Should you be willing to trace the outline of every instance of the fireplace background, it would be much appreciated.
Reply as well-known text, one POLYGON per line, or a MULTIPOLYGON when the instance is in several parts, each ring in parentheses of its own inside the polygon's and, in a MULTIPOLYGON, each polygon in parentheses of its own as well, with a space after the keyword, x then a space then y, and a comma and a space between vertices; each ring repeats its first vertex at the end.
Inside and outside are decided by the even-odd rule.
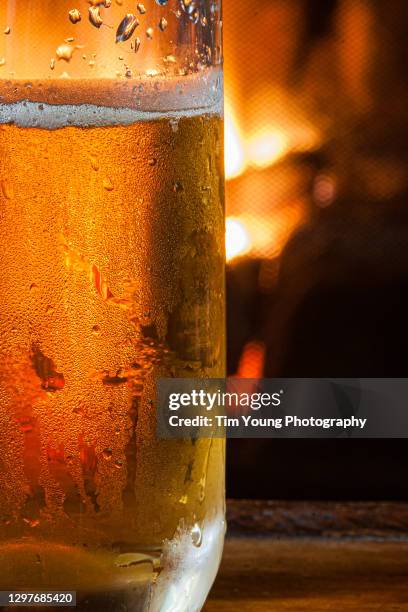
MULTIPOLYGON (((408 341, 408 82, 404 76, 408 62, 408 4, 401 0, 259 0, 255 3, 224 0, 226 95, 227 238, 228 340, 228 367, 230 376, 405 377, 408 373, 406 350, 408 341)), ((227 468, 228 494, 233 497, 257 497, 281 499, 408 499, 408 454, 405 440, 235 440, 229 441, 227 468)))

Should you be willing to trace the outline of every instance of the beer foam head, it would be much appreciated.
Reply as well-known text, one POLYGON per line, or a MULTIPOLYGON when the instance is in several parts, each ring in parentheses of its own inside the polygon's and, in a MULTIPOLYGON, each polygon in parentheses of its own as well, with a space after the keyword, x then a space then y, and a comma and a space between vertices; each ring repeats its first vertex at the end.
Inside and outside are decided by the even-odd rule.
POLYGON ((85 127, 128 125, 142 121, 156 120, 162 118, 178 118, 184 116, 190 117, 205 114, 214 114, 221 115, 223 110, 222 86, 222 72, 212 70, 204 77, 199 78, 195 75, 178 80, 154 79, 125 82, 121 81, 98 80, 82 81, 67 79, 54 80, 45 83, 35 82, 29 84, 10 81, 0 84, 2 93, 0 108, 0 123, 10 123, 23 127, 54 129, 70 126, 85 127))
POLYGON ((38 128, 53 130, 69 126, 85 128, 90 127, 118 126, 129 125, 142 121, 147 121, 168 118, 192 117, 204 114, 221 114, 220 106, 174 111, 158 112, 140 111, 133 109, 108 107, 84 104, 85 105, 51 105, 24 101, 8 105, 0 105, 0 124, 14 124, 21 127, 38 128))

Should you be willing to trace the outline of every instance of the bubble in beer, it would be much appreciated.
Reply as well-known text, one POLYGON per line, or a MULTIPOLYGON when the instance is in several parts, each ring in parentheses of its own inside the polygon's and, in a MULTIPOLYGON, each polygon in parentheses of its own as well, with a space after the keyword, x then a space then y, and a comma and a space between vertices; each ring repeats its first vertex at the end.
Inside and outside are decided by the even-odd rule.
POLYGON ((88 10, 88 14, 90 23, 96 27, 99 28, 103 25, 103 20, 100 13, 100 9, 99 6, 90 6, 88 10))
POLYGON ((8 25, 4 30, 4 34, 6 35, 10 34, 11 30, 11 29, 8 25))
POLYGON ((166 30, 168 24, 167 20, 163 17, 162 17, 159 22, 158 26, 161 31, 165 31, 165 28, 166 30))
POLYGON ((70 21, 74 24, 75 24, 81 21, 81 15, 79 10, 77 9, 71 9, 68 14, 70 21))
POLYGON ((116 43, 123 42, 127 41, 132 35, 134 31, 139 24, 139 22, 135 15, 129 12, 123 19, 119 25, 117 29, 116 36, 116 43))
POLYGON ((145 7, 142 3, 138 3, 137 5, 137 9, 140 14, 144 14, 146 13, 146 9, 145 7))
POLYGON ((199 547, 201 546, 202 540, 202 531, 198 523, 195 523, 191 531, 191 539, 194 546, 199 547))
POLYGON ((146 37, 150 39, 154 38, 153 37, 153 28, 149 27, 146 31, 146 37))
POLYGON ((98 325, 94 325, 92 328, 92 334, 95 336, 100 336, 101 332, 100 333, 100 329, 98 325))

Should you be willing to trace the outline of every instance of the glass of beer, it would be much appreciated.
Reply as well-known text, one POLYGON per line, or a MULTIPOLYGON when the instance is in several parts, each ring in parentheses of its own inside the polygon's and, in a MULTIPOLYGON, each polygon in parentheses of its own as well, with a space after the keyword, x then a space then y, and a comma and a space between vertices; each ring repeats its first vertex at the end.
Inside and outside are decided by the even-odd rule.
POLYGON ((163 440, 156 435, 156 380, 163 377, 224 377, 224 251, 221 18, 218 0, 55 0, 3 0, 0 11, 0 591, 49 592, 76 591, 77 610, 177 612, 200 610, 218 569, 224 534, 224 445, 221 439, 163 440))

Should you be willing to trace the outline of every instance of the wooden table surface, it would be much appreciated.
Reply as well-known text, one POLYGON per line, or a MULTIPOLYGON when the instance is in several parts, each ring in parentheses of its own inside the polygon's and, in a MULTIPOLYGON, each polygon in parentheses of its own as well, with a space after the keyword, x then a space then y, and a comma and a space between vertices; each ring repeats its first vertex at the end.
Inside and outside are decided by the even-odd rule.
POLYGON ((229 509, 230 534, 227 538, 221 567, 204 612, 302 612, 306 611, 315 612, 381 612, 408 611, 408 507, 404 504, 274 504, 270 502, 233 502, 229 509))

